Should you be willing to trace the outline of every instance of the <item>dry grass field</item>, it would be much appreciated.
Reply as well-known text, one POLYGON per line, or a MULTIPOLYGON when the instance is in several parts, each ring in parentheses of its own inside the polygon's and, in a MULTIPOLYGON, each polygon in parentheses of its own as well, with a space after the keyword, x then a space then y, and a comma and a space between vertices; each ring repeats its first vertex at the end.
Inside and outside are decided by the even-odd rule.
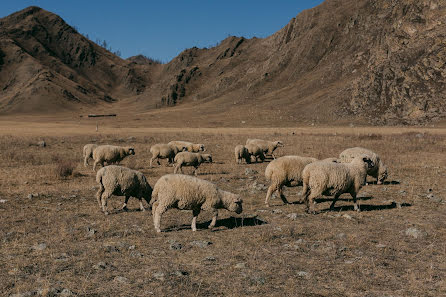
MULTIPOLYGON (((446 129, 357 128, 204 129, 184 128, 157 129, 140 127, 126 128, 111 125, 94 132, 94 126, 71 123, 47 124, 26 124, 0 122, 0 296, 365 296, 446 296, 446 192, 444 186, 446 176, 446 129), (159 177, 174 170, 170 166, 148 167, 151 144, 177 139, 205 143, 215 162, 201 165, 198 177, 214 182, 222 188, 242 195, 245 209, 241 215, 220 211, 217 226, 213 231, 207 229, 212 214, 203 211, 198 218, 198 232, 190 231, 191 211, 170 210, 162 217, 161 228, 166 231, 158 234, 154 231, 151 213, 138 211, 138 201, 131 198, 128 212, 118 211, 124 198, 113 196, 108 205, 115 210, 107 217, 101 212, 94 197, 97 187, 92 167, 85 168, 82 163, 82 146, 87 143, 130 145, 135 147, 136 155, 123 160, 122 165, 142 171, 153 186, 159 177), (306 214, 302 204, 283 205, 280 199, 274 198, 270 209, 264 206, 267 185, 263 173, 268 163, 235 165, 233 147, 244 142, 249 137, 283 140, 285 147, 278 149, 278 156, 293 154, 323 158, 336 156, 346 147, 361 146, 376 150, 389 168, 389 178, 384 185, 369 184, 360 191, 361 213, 355 213, 349 195, 343 194, 334 211, 329 211, 330 197, 318 199, 317 215, 306 214), (41 138, 47 142, 46 148, 35 145, 41 138)), ((289 201, 298 202, 301 188, 285 189, 289 201)))

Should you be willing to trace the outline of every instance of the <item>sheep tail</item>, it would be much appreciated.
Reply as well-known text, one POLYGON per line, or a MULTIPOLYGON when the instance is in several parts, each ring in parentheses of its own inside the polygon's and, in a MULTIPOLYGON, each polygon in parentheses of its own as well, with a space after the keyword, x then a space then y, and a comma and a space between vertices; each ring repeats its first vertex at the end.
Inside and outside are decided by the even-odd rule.
POLYGON ((310 191, 309 183, 310 175, 308 174, 304 174, 303 177, 303 184, 302 195, 306 200, 308 196, 310 191))

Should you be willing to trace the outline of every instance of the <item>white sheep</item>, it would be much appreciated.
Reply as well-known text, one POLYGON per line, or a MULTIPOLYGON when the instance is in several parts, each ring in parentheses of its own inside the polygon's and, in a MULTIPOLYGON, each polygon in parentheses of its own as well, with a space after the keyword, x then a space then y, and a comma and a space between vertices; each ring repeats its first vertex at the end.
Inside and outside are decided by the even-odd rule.
POLYGON ((93 168, 94 172, 97 164, 104 166, 105 161, 109 165, 113 163, 117 163, 117 165, 121 161, 126 157, 130 155, 135 155, 134 147, 125 147, 109 145, 101 145, 94 149, 93 154, 94 163, 93 168))
POLYGON ((177 147, 179 151, 183 151, 185 147, 185 149, 190 152, 195 152, 195 153, 203 151, 205 151, 205 147, 204 144, 195 144, 190 142, 182 141, 172 141, 167 144, 177 147))
POLYGON ((93 153, 94 149, 98 147, 98 145, 96 144, 86 144, 83 148, 84 165, 85 167, 88 166, 88 160, 91 158, 93 158, 93 153))
POLYGON ((243 159, 245 160, 247 164, 250 164, 251 162, 251 156, 249 153, 247 148, 243 145, 237 145, 235 148, 234 152, 235 154, 235 161, 237 164, 241 164, 243 159))
POLYGON ((161 232, 160 225, 161 215, 169 209, 174 208, 193 211, 193 218, 191 226, 192 231, 196 231, 196 220, 201 210, 209 210, 213 212, 213 218, 208 228, 213 228, 216 223, 218 213, 218 209, 226 209, 240 214, 242 211, 242 200, 240 196, 220 189, 213 183, 194 177, 186 175, 174 174, 169 174, 161 177, 156 183, 153 190, 152 199, 153 203, 152 210, 154 225, 157 232, 161 232))
POLYGON ((247 139, 246 144, 254 144, 258 146, 263 150, 265 154, 271 155, 274 158, 272 159, 276 159, 274 152, 277 147, 284 147, 282 141, 268 141, 260 139, 247 139))
POLYGON ((333 210, 336 202, 340 195, 344 193, 350 193, 353 199, 354 205, 354 210, 360 211, 356 199, 357 194, 361 188, 365 183, 368 169, 372 168, 374 164, 367 155, 359 155, 353 159, 351 163, 343 163, 325 162, 321 161, 308 164, 304 169, 302 174, 303 180, 303 189, 302 191, 306 205, 306 211, 309 213, 314 213, 313 204, 314 199, 322 195, 335 196, 329 209, 333 210))
POLYGON ((283 192, 283 186, 294 187, 302 185, 302 171, 304 170, 305 166, 318 160, 316 158, 296 156, 284 156, 279 158, 278 158, 269 163, 265 170, 265 176, 267 180, 271 182, 266 195, 265 203, 269 208, 269 200, 272 194, 277 190, 280 196, 280 197, 285 204, 289 204, 283 192))
POLYGON ((150 149, 150 151, 152 155, 152 157, 150 161, 150 167, 152 167, 152 162, 156 160, 157 160, 157 164, 160 165, 159 159, 168 159, 168 164, 172 164, 176 155, 177 154, 186 148, 182 147, 182 150, 179 150, 176 146, 167 144, 154 144, 150 149))
POLYGON ((175 156, 174 161, 176 165, 174 171, 175 175, 179 170, 182 174, 183 172, 182 167, 185 166, 192 166, 195 168, 193 174, 197 176, 197 170, 200 165, 201 164, 207 162, 212 163, 212 156, 209 154, 196 153, 188 152, 180 152, 175 156))
POLYGON ((341 152, 339 159, 343 162, 347 163, 352 161, 356 156, 363 154, 367 155, 373 162, 375 166, 367 171, 367 175, 374 177, 377 181, 377 184, 382 184, 388 175, 387 168, 381 160, 379 155, 372 151, 364 148, 358 147, 349 148, 341 152))
POLYGON ((247 150, 250 157, 251 159, 251 156, 255 157, 256 162, 258 162, 259 158, 262 162, 266 159, 265 158, 264 150, 256 144, 250 143, 251 144, 246 144, 245 147, 247 150))
POLYGON ((106 215, 108 214, 107 207, 107 201, 112 195, 125 196, 125 201, 122 208, 123 210, 127 210, 127 204, 130 197, 138 198, 140 202, 140 208, 143 212, 145 209, 142 202, 142 198, 149 204, 151 199, 152 189, 144 175, 140 172, 121 166, 112 165, 101 168, 96 175, 96 180, 100 186, 96 196, 99 206, 106 215))

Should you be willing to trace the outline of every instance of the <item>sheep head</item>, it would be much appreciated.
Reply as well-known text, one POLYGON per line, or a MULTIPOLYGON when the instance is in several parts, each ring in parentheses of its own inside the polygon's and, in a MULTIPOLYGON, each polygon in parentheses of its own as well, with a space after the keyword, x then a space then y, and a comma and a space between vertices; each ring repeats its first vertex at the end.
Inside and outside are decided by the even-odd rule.
POLYGON ((284 143, 283 145, 282 141, 275 141, 273 142, 275 147, 284 147, 284 143))
POLYGON ((204 151, 202 152, 206 151, 204 144, 198 144, 199 149, 197 150, 202 151, 204 151))
POLYGON ((239 195, 224 191, 220 191, 222 192, 222 201, 225 209, 236 213, 239 214, 243 211, 242 205, 243 201, 239 195))
POLYGON ((211 163, 213 162, 212 159, 212 158, 211 154, 201 154, 202 157, 204 161, 211 163))
POLYGON ((382 184, 384 181, 388 176, 388 171, 386 166, 381 162, 380 161, 380 166, 379 168, 377 184, 382 184))
POLYGON ((126 147, 125 150, 127 155, 135 155, 135 152, 133 147, 126 147))

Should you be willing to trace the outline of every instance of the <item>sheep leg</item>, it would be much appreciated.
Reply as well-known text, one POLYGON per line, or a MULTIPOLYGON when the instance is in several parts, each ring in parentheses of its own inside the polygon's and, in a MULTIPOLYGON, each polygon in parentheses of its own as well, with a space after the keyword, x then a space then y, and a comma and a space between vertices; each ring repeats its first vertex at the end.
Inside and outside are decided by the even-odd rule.
POLYGON ((128 201, 130 197, 129 196, 125 196, 125 200, 123 206, 122 205, 122 210, 126 211, 128 210, 127 205, 128 201))
POLYGON ((197 172, 198 166, 194 166, 194 168, 195 168, 193 173, 195 177, 196 175, 197 177, 197 172))
POLYGON ((154 205, 153 212, 154 216, 153 214, 154 226, 157 233, 161 232, 160 225, 161 216, 167 209, 168 208, 160 204, 159 205, 157 201, 154 205))
POLYGON ((357 202, 356 194, 351 193, 352 199, 353 197, 354 206, 354 210, 358 212, 360 212, 360 208, 358 207, 357 202))
POLYGON ((177 174, 178 171, 181 166, 180 164, 177 164, 174 169, 174 174, 177 174))
POLYGON ((93 167, 93 170, 95 173, 96 169, 95 171, 96 167, 96 166, 98 162, 95 160, 93 167))
POLYGON ((333 200, 331 205, 330 206, 330 210, 334 210, 334 206, 340 195, 341 194, 336 194, 333 200))
POLYGON ((102 205, 101 198, 104 191, 104 189, 101 183, 100 188, 96 194, 96 196, 98 203, 100 209, 102 209, 102 205))
POLYGON ((191 226, 192 230, 192 231, 196 231, 197 230, 196 227, 196 221, 198 216, 200 212, 200 209, 194 209, 193 212, 193 217, 191 226))
POLYGON ((107 192, 105 192, 102 194, 101 201, 102 210, 106 216, 107 215, 109 214, 107 210, 107 203, 108 197, 109 199, 112 194, 107 192))
POLYGON ((214 228, 216 224, 218 213, 218 211, 216 210, 214 210, 212 220, 209 226, 207 227, 210 229, 214 228))
POLYGON ((289 204, 289 203, 286 198, 284 194, 283 193, 283 187, 281 186, 279 186, 278 191, 280 195, 280 197, 284 203, 285 204, 289 204))
POLYGON ((306 212, 309 213, 314 214, 316 213, 314 209, 314 203, 313 203, 315 198, 320 195, 311 193, 309 195, 305 197, 306 207, 306 212))
POLYGON ((88 166, 88 162, 89 156, 85 156, 84 161, 84 167, 87 167, 88 166))
POLYGON ((265 201, 265 205, 268 207, 270 206, 269 203, 269 201, 272 195, 277 189, 277 185, 275 184, 271 184, 269 188, 268 189, 265 201))
POLYGON ((144 206, 141 198, 139 199, 140 205, 140 210, 144 212, 145 211, 145 207, 144 206))

